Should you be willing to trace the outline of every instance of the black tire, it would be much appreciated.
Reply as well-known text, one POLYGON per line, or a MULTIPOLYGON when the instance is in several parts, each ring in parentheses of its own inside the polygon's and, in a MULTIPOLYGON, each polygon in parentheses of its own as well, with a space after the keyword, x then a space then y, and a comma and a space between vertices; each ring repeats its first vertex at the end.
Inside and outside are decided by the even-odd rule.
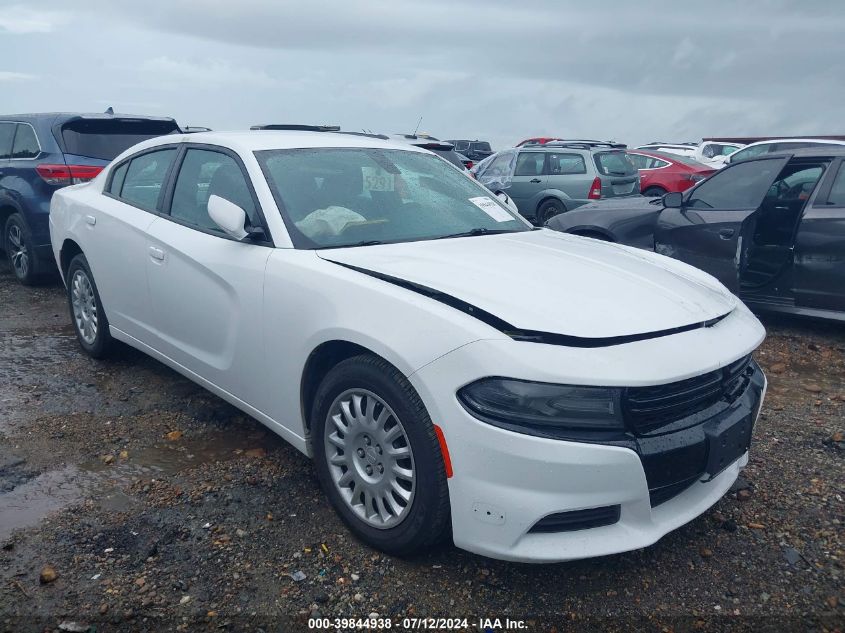
POLYGON ((80 346, 85 353, 94 358, 100 359, 106 357, 115 344, 109 332, 109 325, 95 281, 86 258, 83 254, 78 254, 70 262, 66 276, 67 298, 72 323, 80 346), (91 340, 87 340, 74 308, 74 295, 77 278, 84 287, 83 277, 89 283, 93 296, 95 310, 88 312, 93 313, 96 320, 96 332, 91 340))
POLYGON ((537 213, 537 224, 541 226, 545 225, 551 218, 559 214, 567 211, 566 206, 560 201, 556 199, 549 199, 542 202, 539 207, 537 213))
POLYGON ((20 283, 27 286, 35 285, 43 280, 42 267, 36 256, 29 228, 20 213, 12 213, 5 223, 3 237, 3 245, 13 273, 20 283))
POLYGON ((661 197, 667 193, 667 192, 664 188, 656 186, 652 186, 643 191, 642 194, 647 197, 661 197))
POLYGON ((363 354, 342 361, 328 372, 317 390, 311 412, 311 434, 317 476, 333 507, 354 534, 368 545, 392 555, 405 556, 418 552, 441 541, 449 534, 450 510, 445 468, 439 442, 429 415, 417 393, 401 373, 382 358, 369 354, 363 354), (415 472, 415 489, 404 518, 394 527, 377 528, 366 523, 343 499, 331 474, 324 444, 324 435, 329 413, 336 399, 350 389, 365 389, 380 398, 392 409, 404 428, 413 456, 413 468, 415 472))

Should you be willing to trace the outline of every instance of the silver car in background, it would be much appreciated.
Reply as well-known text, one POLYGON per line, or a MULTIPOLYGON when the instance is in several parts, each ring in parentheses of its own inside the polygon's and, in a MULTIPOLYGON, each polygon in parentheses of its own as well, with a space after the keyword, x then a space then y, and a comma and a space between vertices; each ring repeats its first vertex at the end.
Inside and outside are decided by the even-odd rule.
POLYGON ((482 163, 474 173, 478 180, 495 194, 505 193, 515 203, 521 215, 535 224, 542 225, 552 217, 594 200, 640 194, 640 185, 638 171, 627 155, 624 144, 597 141, 548 142, 543 145, 527 145, 499 152, 482 163))

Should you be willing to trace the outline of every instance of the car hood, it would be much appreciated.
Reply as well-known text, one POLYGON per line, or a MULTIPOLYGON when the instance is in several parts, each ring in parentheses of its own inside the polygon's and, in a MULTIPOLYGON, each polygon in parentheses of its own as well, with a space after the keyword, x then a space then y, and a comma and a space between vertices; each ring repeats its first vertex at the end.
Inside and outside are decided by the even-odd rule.
POLYGON ((528 232, 326 250, 318 253, 321 258, 366 272, 406 282, 442 293, 481 310, 518 329, 589 339, 631 336, 663 331, 702 323, 726 315, 736 306, 736 298, 712 277, 675 260, 623 246, 546 230, 528 232))

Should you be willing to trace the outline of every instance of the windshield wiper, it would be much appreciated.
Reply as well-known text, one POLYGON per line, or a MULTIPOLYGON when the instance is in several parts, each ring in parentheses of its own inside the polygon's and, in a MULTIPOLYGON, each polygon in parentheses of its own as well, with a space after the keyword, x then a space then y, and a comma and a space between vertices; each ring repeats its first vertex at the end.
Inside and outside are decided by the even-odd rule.
POLYGON ((467 231, 441 236, 432 239, 447 239, 452 238, 476 236, 498 234, 518 232, 513 230, 501 229, 490 229, 482 227, 474 228, 467 231))
POLYGON ((384 244, 384 242, 377 240, 367 240, 356 243, 350 244, 326 245, 317 247, 313 250, 319 250, 341 248, 357 247, 361 247, 384 244))

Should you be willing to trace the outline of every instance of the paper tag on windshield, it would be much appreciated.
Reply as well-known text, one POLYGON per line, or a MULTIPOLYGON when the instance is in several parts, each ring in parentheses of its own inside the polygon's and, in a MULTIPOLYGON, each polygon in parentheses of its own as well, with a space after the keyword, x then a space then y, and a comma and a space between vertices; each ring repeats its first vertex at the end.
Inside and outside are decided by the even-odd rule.
POLYGON ((362 166, 363 186, 364 191, 374 191, 379 192, 394 191, 394 174, 388 172, 378 167, 362 166))
POLYGON ((480 197, 470 198, 469 201, 483 211, 493 219, 498 222, 503 222, 510 221, 514 219, 509 213, 493 200, 485 196, 480 197))

